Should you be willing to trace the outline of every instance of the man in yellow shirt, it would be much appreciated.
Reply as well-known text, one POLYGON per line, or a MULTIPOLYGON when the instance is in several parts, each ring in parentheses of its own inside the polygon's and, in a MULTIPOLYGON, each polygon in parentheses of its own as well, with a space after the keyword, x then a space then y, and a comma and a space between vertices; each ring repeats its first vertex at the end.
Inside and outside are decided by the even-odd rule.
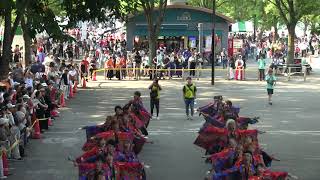
POLYGON ((196 91, 197 91, 196 87, 192 82, 191 76, 187 78, 187 83, 183 88, 183 95, 185 103, 187 119, 191 121, 194 114, 194 104, 196 97, 196 91), (189 107, 191 111, 191 118, 189 115, 189 107))

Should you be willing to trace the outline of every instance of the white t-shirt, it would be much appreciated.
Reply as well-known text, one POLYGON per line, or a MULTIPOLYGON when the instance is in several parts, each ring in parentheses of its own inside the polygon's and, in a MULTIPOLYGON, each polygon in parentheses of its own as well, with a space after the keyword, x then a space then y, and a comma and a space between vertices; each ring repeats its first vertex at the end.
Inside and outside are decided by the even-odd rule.
POLYGON ((30 87, 33 88, 33 79, 31 78, 27 78, 25 79, 26 87, 26 88, 30 87))

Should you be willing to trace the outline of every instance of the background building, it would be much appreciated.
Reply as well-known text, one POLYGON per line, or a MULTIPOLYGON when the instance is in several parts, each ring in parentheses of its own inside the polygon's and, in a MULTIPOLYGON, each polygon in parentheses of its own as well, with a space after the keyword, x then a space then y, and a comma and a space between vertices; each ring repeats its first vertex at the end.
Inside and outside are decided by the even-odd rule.
MULTIPOLYGON (((158 39, 158 46, 162 44, 171 50, 179 48, 199 48, 199 37, 200 41, 201 51, 210 51, 211 49, 212 21, 213 22, 211 9, 189 6, 182 0, 177 0, 168 4, 158 39)), ((131 17, 126 25, 127 27, 127 48, 130 50, 135 47, 147 46, 147 34, 148 36, 147 23, 143 12, 131 17)), ((229 28, 233 20, 219 13, 216 13, 216 30, 216 44, 217 50, 228 47, 228 36, 229 28)))

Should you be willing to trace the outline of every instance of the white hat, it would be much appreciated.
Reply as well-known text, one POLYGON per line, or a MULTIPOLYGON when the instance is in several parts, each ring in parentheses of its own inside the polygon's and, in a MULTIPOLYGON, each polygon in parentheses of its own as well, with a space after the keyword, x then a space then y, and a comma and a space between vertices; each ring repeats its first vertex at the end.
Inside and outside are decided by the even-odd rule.
POLYGON ((23 99, 30 99, 29 95, 25 94, 24 96, 23 94, 23 99))
POLYGON ((5 124, 9 122, 9 119, 5 118, 0 118, 0 125, 1 125, 5 124))
POLYGON ((8 103, 7 106, 7 108, 14 108, 16 106, 10 103, 8 103))
POLYGON ((45 87, 49 86, 45 83, 41 83, 41 86, 45 87))

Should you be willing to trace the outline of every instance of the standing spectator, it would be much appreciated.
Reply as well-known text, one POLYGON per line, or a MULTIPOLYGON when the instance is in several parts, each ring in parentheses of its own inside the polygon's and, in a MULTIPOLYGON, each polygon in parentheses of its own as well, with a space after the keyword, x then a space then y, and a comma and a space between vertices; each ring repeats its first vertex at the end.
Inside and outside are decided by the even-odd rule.
POLYGON ((236 68, 235 77, 236 80, 244 80, 244 61, 243 61, 241 56, 239 56, 235 63, 236 68))
POLYGON ((223 69, 227 68, 227 62, 228 62, 226 54, 228 53, 226 51, 224 47, 223 50, 221 52, 221 58, 223 66, 223 69))
POLYGON ((24 82, 24 75, 23 68, 21 64, 22 63, 17 63, 15 68, 14 69, 12 73, 13 80, 14 82, 18 82, 20 83, 24 82))
POLYGON ((189 72, 190 76, 194 77, 195 75, 196 61, 196 56, 195 52, 193 52, 191 57, 189 57, 189 61, 188 59, 189 63, 188 67, 190 70, 190 74, 189 72))
MULTIPOLYGON (((5 115, 6 117, 9 121, 10 131, 10 135, 9 139, 10 143, 10 146, 14 144, 18 138, 19 140, 20 138, 20 131, 19 127, 18 127, 14 117, 15 116, 17 117, 15 106, 10 103, 8 104, 7 105, 7 111, 5 115)), ((18 160, 22 160, 21 156, 20 155, 19 147, 17 146, 16 146, 11 150, 13 151, 9 152, 8 157, 14 159, 18 160)))
POLYGON ((61 86, 64 92, 65 99, 67 99, 69 95, 69 76, 68 72, 69 73, 68 69, 65 69, 63 74, 62 74, 60 82, 60 86, 61 86))
POLYGON ((159 120, 159 116, 160 100, 160 92, 162 89, 160 85, 159 84, 158 79, 154 79, 153 83, 150 85, 148 89, 150 89, 150 107, 152 117, 153 115, 153 111, 155 106, 156 108, 156 115, 157 113, 156 117, 158 121, 159 120))
POLYGON ((233 55, 231 58, 230 56, 229 63, 229 73, 228 71, 229 75, 229 80, 235 79, 234 78, 234 74, 235 64, 235 60, 233 55))
POLYGON ((141 78, 140 69, 141 71, 140 67, 141 69, 142 57, 141 58, 140 54, 137 50, 135 57, 135 69, 136 67, 135 75, 135 79, 139 80, 141 78))
POLYGON ((43 63, 45 58, 45 52, 44 54, 43 49, 41 46, 38 50, 37 57, 37 61, 40 61, 38 62, 43 63))
POLYGON ((19 45, 16 45, 15 49, 14 50, 14 62, 17 63, 19 62, 21 57, 21 53, 20 50, 19 45))
POLYGON ((263 55, 259 55, 258 62, 259 76, 259 80, 262 81, 265 79, 265 71, 266 63, 265 59, 263 55))
POLYGON ((26 85, 24 86, 27 88, 31 88, 33 91, 33 76, 31 72, 27 72, 25 78, 25 79, 24 81, 26 85))
POLYGON ((88 74, 89 62, 88 62, 86 57, 81 61, 80 66, 80 70, 81 82, 86 81, 87 81, 88 74))
POLYGON ((272 105, 272 96, 274 92, 274 87, 276 83, 276 78, 273 74, 273 70, 271 68, 270 70, 269 68, 268 73, 265 79, 267 83, 267 87, 268 99, 269 104, 272 105))
MULTIPOLYGON (((0 147, 2 148, 6 148, 9 141, 8 140, 8 132, 6 126, 7 123, 8 125, 8 119, 4 118, 0 118, 0 147)), ((0 179, 5 179, 8 177, 4 175, 4 166, 2 158, 0 160, 0 179)), ((2 151, 1 154, 2 156, 2 151)))
POLYGON ((183 96, 185 103, 186 112, 187 118, 188 120, 192 120, 194 113, 194 103, 196 98, 196 94, 197 90, 195 85, 192 82, 191 76, 187 78, 187 83, 183 88, 183 96), (189 108, 190 106, 191 114, 191 118, 189 115, 189 108))
POLYGON ((48 129, 48 120, 44 120, 44 119, 46 115, 46 110, 48 109, 48 105, 46 104, 44 99, 43 97, 43 93, 40 92, 45 90, 37 90, 35 93, 35 98, 33 102, 37 107, 36 111, 36 115, 37 119, 43 119, 39 121, 40 129, 40 130, 42 133, 44 129, 48 129))

